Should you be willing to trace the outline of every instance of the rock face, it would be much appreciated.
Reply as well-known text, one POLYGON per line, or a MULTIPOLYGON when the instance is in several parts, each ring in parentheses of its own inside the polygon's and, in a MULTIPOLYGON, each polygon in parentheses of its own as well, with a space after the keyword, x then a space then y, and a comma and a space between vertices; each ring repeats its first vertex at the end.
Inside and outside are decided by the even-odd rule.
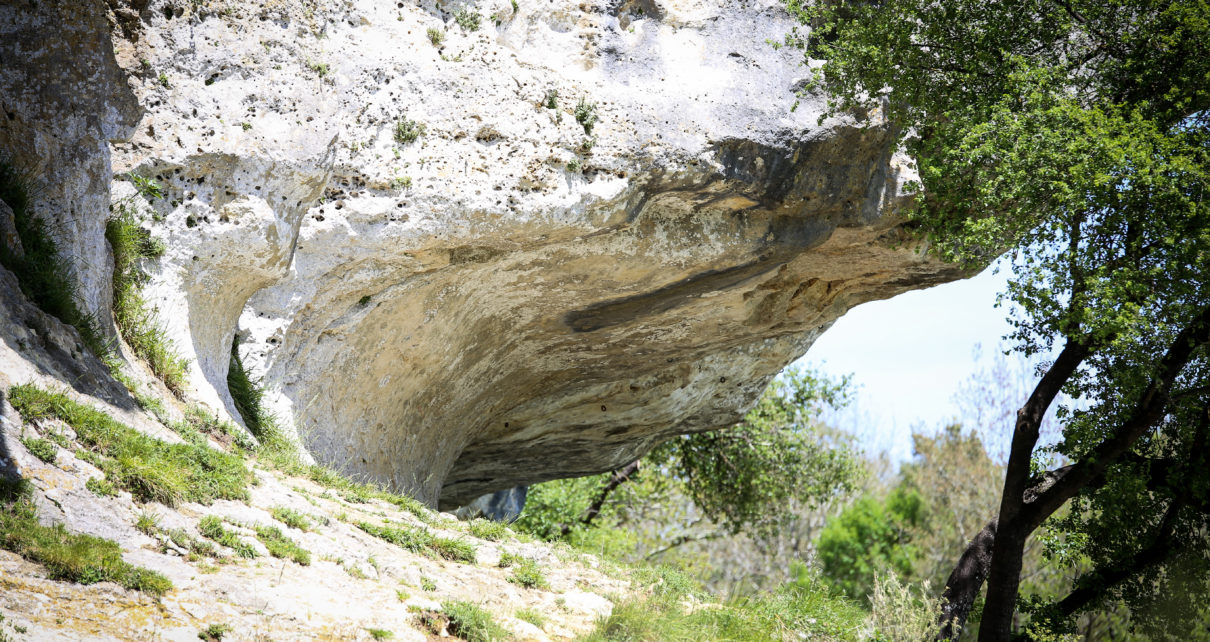
POLYGON ((796 51, 771 47, 793 24, 776 2, 568 0, 462 3, 323 0, 311 3, 156 0, 145 2, 59 0, 0 8, 5 151, 22 159, 42 159, 34 175, 81 198, 69 207, 57 192, 40 197, 65 228, 89 306, 107 319, 108 285, 100 200, 137 207, 169 251, 155 269, 149 293, 182 353, 191 359, 194 395, 235 413, 225 385, 231 342, 238 333, 245 363, 264 380, 273 408, 318 460, 448 508, 506 487, 616 468, 674 434, 733 424, 773 376, 852 305, 959 277, 954 268, 924 259, 910 247, 897 214, 911 169, 890 147, 887 131, 840 119, 817 124, 823 101, 793 95, 807 74, 796 51), (136 193, 130 172, 159 182, 163 197, 136 193), (76 41, 53 43, 59 20, 76 41), (44 87, 14 94, 18 82, 44 87))

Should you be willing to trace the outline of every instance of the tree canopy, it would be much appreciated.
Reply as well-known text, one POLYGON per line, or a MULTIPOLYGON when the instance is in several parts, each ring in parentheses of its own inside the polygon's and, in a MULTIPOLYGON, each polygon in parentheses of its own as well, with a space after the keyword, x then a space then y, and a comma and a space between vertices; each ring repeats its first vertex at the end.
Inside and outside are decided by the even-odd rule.
POLYGON ((810 90, 829 95, 830 113, 855 112, 893 130, 919 167, 919 192, 909 216, 929 251, 949 260, 980 266, 1006 250, 1012 252, 1014 275, 1004 296, 1014 303, 1014 350, 1048 360, 1017 414, 999 509, 958 560, 947 587, 944 635, 957 635, 984 583, 988 588, 979 639, 1004 641, 1012 632, 1025 539, 1070 501, 1072 512, 1047 526, 1066 532, 1067 559, 1088 563, 1069 596, 1034 608, 1036 624, 1062 628, 1077 613, 1107 599, 1124 599, 1139 628, 1159 620, 1175 632, 1206 591, 1210 497, 1205 472, 1210 403, 1210 206, 1210 2, 907 0, 805 3, 790 0, 789 6, 811 31, 791 41, 803 45, 816 75, 810 90), (1068 464, 1046 471, 1038 441, 1040 423, 1060 393, 1080 403, 1058 409, 1063 435, 1055 450, 1068 464), (1171 582, 1180 582, 1180 593, 1163 593, 1171 582))

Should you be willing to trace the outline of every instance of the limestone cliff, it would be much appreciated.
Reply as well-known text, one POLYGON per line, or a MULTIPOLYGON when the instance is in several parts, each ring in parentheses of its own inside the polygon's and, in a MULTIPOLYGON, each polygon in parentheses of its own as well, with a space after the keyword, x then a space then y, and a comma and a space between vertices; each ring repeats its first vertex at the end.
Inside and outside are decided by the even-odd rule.
POLYGON ((819 122, 820 100, 794 97, 807 74, 797 51, 773 48, 793 22, 772 0, 490 0, 463 2, 149 0, 13 0, 0 7, 0 151, 34 178, 38 212, 60 232, 89 310, 108 320, 111 259, 101 231, 111 203, 135 204, 167 248, 146 291, 191 367, 191 396, 236 415, 226 384, 230 348, 238 334, 245 362, 264 380, 272 405, 318 461, 449 508, 504 487, 616 468, 672 434, 729 426, 781 368, 802 354, 833 320, 858 303, 958 277, 955 268, 927 260, 909 246, 898 212, 912 171, 883 130, 845 119, 819 122), (137 194, 132 173, 162 185, 161 198, 137 194))

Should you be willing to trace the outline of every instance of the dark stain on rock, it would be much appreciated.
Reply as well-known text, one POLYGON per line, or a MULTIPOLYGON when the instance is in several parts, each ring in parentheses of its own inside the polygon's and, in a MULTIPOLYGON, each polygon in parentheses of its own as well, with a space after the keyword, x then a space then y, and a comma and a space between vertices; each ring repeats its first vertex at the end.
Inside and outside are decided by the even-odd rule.
POLYGON ((631 321, 635 319, 668 311, 704 294, 731 288, 746 280, 766 273, 784 264, 784 259, 766 256, 744 264, 728 268, 700 273, 649 292, 610 301, 599 302, 582 309, 569 312, 565 317, 565 323, 575 332, 591 332, 631 321))

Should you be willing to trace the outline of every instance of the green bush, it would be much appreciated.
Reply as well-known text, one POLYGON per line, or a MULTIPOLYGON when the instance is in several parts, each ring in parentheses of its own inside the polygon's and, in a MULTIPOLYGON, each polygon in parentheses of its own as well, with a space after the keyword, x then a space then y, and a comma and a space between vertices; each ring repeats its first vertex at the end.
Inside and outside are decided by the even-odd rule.
POLYGON ((577 121, 583 128, 585 134, 591 135, 593 129, 598 119, 596 112, 596 104, 587 101, 585 98, 581 97, 575 107, 574 112, 577 121))
POLYGON ((241 457, 196 444, 170 444, 143 434, 122 424, 100 411, 72 400, 62 393, 48 391, 29 384, 10 387, 9 400, 27 422, 54 417, 73 427, 81 444, 99 456, 98 465, 114 485, 130 491, 139 501, 157 501, 172 506, 184 501, 208 503, 216 499, 248 499, 248 487, 253 478, 241 457))

